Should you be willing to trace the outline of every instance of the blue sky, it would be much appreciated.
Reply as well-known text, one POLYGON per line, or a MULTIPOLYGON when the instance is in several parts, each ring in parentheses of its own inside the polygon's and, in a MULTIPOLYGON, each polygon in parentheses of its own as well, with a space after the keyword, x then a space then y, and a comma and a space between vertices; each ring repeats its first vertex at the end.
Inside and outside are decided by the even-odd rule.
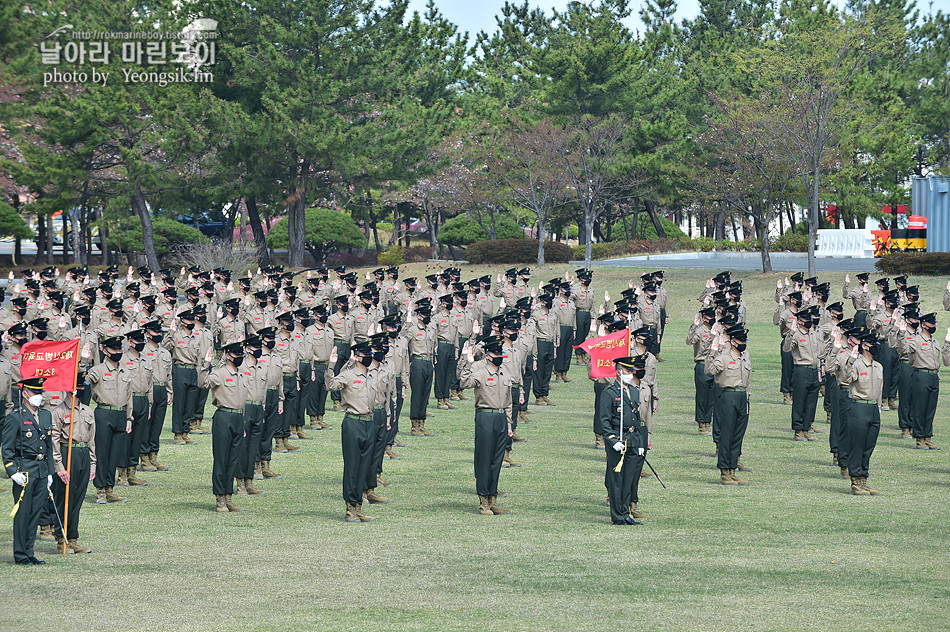
MULTIPOLYGON (((480 29, 490 33, 497 27, 494 16, 500 12, 500 8, 504 5, 504 0, 436 0, 436 5, 447 18, 458 26, 460 31, 468 31, 473 37, 480 29)), ((679 0, 676 20, 677 24, 684 18, 693 18, 699 13, 699 0, 679 0)), ((569 0, 531 0, 531 5, 542 8, 549 14, 552 7, 563 11, 569 0)), ((642 24, 639 18, 639 9, 642 3, 637 0, 631 0, 632 15, 627 20, 628 27, 634 30, 642 30, 642 24)), ((414 10, 424 12, 427 0, 410 0, 410 11, 414 10)))

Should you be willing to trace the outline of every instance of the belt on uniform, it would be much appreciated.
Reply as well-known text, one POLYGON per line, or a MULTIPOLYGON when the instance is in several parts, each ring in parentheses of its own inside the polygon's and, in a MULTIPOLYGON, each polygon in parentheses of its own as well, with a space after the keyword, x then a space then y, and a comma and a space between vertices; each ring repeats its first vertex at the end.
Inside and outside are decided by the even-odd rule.
POLYGON ((489 408, 476 408, 476 412, 482 412, 500 414, 507 414, 507 411, 505 409, 489 408))
POLYGON ((899 359, 899 362, 907 364, 909 364, 909 359, 899 359))
POLYGON ((417 359, 430 360, 431 356, 427 354, 419 354, 415 355, 411 355, 410 358, 414 360, 417 359))
POLYGON ((696 360, 694 361, 696 365, 697 364, 703 363, 706 361, 703 359, 701 360, 696 360))
POLYGON ((358 343, 368 341, 369 339, 368 337, 360 336, 354 336, 353 341, 358 343))
MULTIPOLYGON (((75 448, 87 448, 89 443, 85 442, 73 442, 72 445, 75 448)), ((61 443, 61 449, 67 450, 70 444, 65 443, 61 443)))
POLYGON ((315 361, 314 360, 313 365, 318 366, 326 366, 328 365, 328 361, 315 361))
POLYGON ((810 365, 812 364, 807 365, 801 364, 803 365, 794 365, 797 367, 801 367, 813 369, 818 369, 818 366, 816 365, 810 365))
POLYGON ((196 369, 196 365, 193 364, 175 363, 174 362, 173 366, 189 369, 196 369))
POLYGON ((132 395, 134 396, 143 397, 147 397, 148 395, 148 393, 144 392, 133 392, 132 395))
POLYGON ((383 410, 387 408, 387 406, 385 405, 374 405, 374 411, 377 410, 383 410))
POLYGON ((860 399, 856 398, 852 398, 852 402, 857 403, 859 403, 871 405, 877 405, 877 401, 875 400, 860 399))
POLYGON ((583 309, 577 308, 576 309, 575 311, 580 312, 588 312, 591 310, 587 309, 583 309))
POLYGON ((37 461, 41 461, 46 460, 47 456, 44 454, 30 454, 19 452, 15 452, 14 456, 17 458, 37 461))
POLYGON ((267 386, 267 390, 277 390, 278 387, 276 386, 267 386))
POLYGON ((916 370, 922 372, 934 374, 938 373, 938 369, 915 368, 916 370))
POLYGON ((102 408, 107 410, 118 411, 125 411, 126 409, 125 407, 113 406, 99 404, 98 403, 97 408, 102 408))
POLYGON ((310 360, 299 360, 298 363, 301 364, 310 365, 312 361, 310 360))
POLYGON ((743 388, 726 387, 722 389, 723 391, 736 392, 746 392, 747 389, 743 388))
POLYGON ((439 344, 454 344, 454 342, 448 340, 443 338, 439 338, 438 340, 439 344))
POLYGON ((349 413, 345 413, 345 417, 348 417, 364 421, 371 421, 374 415, 358 415, 349 413))
POLYGON ((153 382, 153 385, 156 386, 162 386, 162 387, 166 386, 166 383, 164 382, 153 382))
POLYGON ((223 411, 228 413, 237 414, 242 414, 245 412, 241 409, 235 409, 223 407, 218 407, 218 411, 223 411))
POLYGON ((284 372, 283 375, 283 376, 287 377, 290 376, 294 376, 298 375, 294 372, 284 372))
POLYGON ((246 405, 251 405, 262 406, 263 404, 263 402, 259 401, 252 401, 248 400, 247 402, 246 400, 246 405))
POLYGON ((848 391, 850 390, 850 386, 839 386, 838 388, 841 390, 848 391))
POLYGON ((549 342, 553 342, 553 339, 538 337, 537 340, 540 341, 549 342))
POLYGON ((348 344, 349 341, 342 339, 336 339, 335 337, 334 342, 335 343, 344 344, 348 344))

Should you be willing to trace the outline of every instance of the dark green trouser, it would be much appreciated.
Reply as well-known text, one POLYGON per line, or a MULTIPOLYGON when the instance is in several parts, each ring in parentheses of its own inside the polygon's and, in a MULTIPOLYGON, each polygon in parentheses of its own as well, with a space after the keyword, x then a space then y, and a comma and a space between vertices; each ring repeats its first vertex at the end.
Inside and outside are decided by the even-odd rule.
POLYGON ((870 457, 874 450, 880 429, 880 414, 879 407, 874 403, 869 404, 851 401, 848 425, 848 432, 850 445, 847 463, 850 477, 868 477, 869 461, 870 457))
POLYGON ((357 504, 362 503, 362 495, 366 488, 365 483, 370 475, 374 473, 372 460, 373 450, 375 441, 374 426, 371 420, 360 420, 346 413, 341 426, 341 438, 343 458, 343 498, 345 502, 357 504))
POLYGON ((572 356, 572 345, 574 338, 574 329, 569 325, 562 324, 560 327, 560 335, 559 342, 555 355, 554 370, 558 372, 565 372, 569 370, 572 356))
MULTIPOLYGON (((453 359, 450 378, 450 388, 457 391, 461 390, 458 375, 458 360, 454 358, 453 359)), ((457 345, 457 350, 461 350, 469 339, 470 338, 460 336, 457 345)))
POLYGON ((901 429, 913 427, 913 405, 911 401, 912 397, 913 380, 915 371, 906 361, 898 361, 897 381, 898 387, 898 422, 901 429))
POLYGON ((325 383, 325 374, 327 369, 328 363, 324 362, 314 362, 313 367, 315 376, 311 385, 310 397, 307 399, 306 410, 308 415, 313 416, 324 415, 327 396, 327 391, 325 383))
POLYGON ((602 427, 598 418, 598 412, 599 406, 596 404, 599 402, 601 394, 607 385, 599 382, 594 382, 593 386, 594 394, 593 419, 593 429, 596 434, 598 429, 602 427))
POLYGON ((794 366, 793 357, 791 353, 783 350, 784 340, 780 344, 781 376, 780 381, 780 393, 790 393, 793 391, 792 382, 792 374, 794 366))
MULTIPOLYGON (((525 402, 518 407, 522 410, 527 410, 528 406, 528 399, 531 393, 534 379, 534 371, 533 367, 534 361, 534 354, 529 354, 526 358, 524 368, 522 372, 522 379, 523 391, 525 395, 525 402)), ((596 408, 596 400, 595 402, 595 410, 596 408)))
MULTIPOLYGON (((335 342, 334 346, 338 354, 338 359, 334 367, 334 374, 338 375, 349 359, 351 354, 351 345, 347 342, 335 342)), ((331 400, 337 402, 341 401, 341 391, 335 391, 331 393, 330 392, 331 400)))
POLYGON ((242 440, 245 432, 244 415, 225 411, 219 408, 214 414, 212 420, 212 453, 213 457, 212 472, 212 486, 214 495, 233 494, 234 486, 234 479, 240 457, 242 440))
POLYGON ((748 397, 746 391, 733 391, 721 389, 716 402, 715 418, 718 422, 720 430, 720 438, 718 444, 718 469, 733 469, 737 468, 745 432, 747 428, 749 416, 748 411, 748 397))
POLYGON ((195 398, 194 411, 194 420, 201 422, 204 418, 204 414, 210 390, 199 387, 195 398))
POLYGON ((899 366, 899 355, 897 351, 886 344, 883 344, 879 347, 880 351, 875 359, 882 365, 883 371, 883 379, 882 398, 887 399, 896 397, 897 393, 897 385, 899 366))
POLYGON ((83 392, 79 399, 80 402, 87 406, 90 406, 92 398, 92 389, 90 386, 86 386, 83 390, 83 392))
POLYGON ((386 433, 386 439, 385 443, 390 446, 394 444, 396 436, 398 432, 398 424, 404 400, 403 395, 403 390, 404 386, 401 376, 396 376, 396 388, 395 395, 390 401, 390 427, 386 433))
POLYGON ((694 418, 697 423, 712 423, 713 419, 714 389, 715 381, 713 377, 706 374, 704 361, 695 362, 694 369, 695 402, 694 409, 694 418))
POLYGON ((431 360, 423 358, 416 358, 410 360, 410 419, 426 419, 426 409, 432 385, 433 375, 433 366, 431 360))
POLYGON ((474 470, 476 482, 476 493, 480 496, 492 496, 498 494, 498 481, 507 443, 507 428, 508 420, 505 413, 488 412, 476 408, 475 415, 474 448, 474 470))
MULTIPOLYGON (((14 561, 25 561, 34 556, 34 544, 41 514, 48 501, 48 494, 46 486, 48 471, 48 461, 35 461, 23 459, 18 459, 19 471, 28 473, 28 479, 25 492, 21 500, 17 514, 13 517, 13 543, 14 561)), ((24 488, 14 482, 12 500, 15 504, 24 488)))
POLYGON ((132 431, 129 435, 126 444, 126 451, 118 463, 118 467, 135 467, 138 463, 141 445, 147 436, 149 425, 150 404, 146 396, 133 396, 132 417, 132 431))
POLYGON ((867 320, 868 314, 866 310, 857 310, 854 315, 853 320, 855 325, 861 327, 867 327, 867 320))
POLYGON ((939 377, 937 373, 914 369, 912 392, 912 402, 913 410, 912 421, 914 438, 933 437, 933 425, 939 393, 939 377))
MULTIPOLYGON (((591 315, 589 310, 576 310, 575 317, 574 338, 572 344, 574 348, 586 341, 590 329, 591 319, 591 315)), ((586 354, 582 349, 575 349, 575 354, 579 357, 586 354)))
POLYGON ((95 427, 95 444, 97 460, 96 474, 94 482, 96 488, 114 487, 116 468, 126 466, 119 464, 119 460, 125 452, 128 439, 125 431, 127 419, 125 410, 114 411, 98 407, 94 409, 95 427))
POLYGON ((624 520, 629 514, 630 504, 638 501, 637 491, 641 472, 643 467, 643 457, 637 454, 637 450, 640 445, 640 441, 637 435, 625 433, 627 448, 623 455, 612 447, 615 441, 608 440, 605 449, 607 457, 607 463, 605 473, 605 485, 609 495, 611 520, 615 522, 624 520), (613 471, 622 458, 624 463, 620 473, 613 471))
POLYGON ((829 389, 832 382, 835 381, 831 372, 826 372, 822 385, 824 388, 824 394, 822 403, 823 409, 826 413, 830 413, 832 409, 832 404, 833 394, 829 394, 829 389))
POLYGON ((661 342, 658 333, 658 327, 651 325, 649 328, 651 336, 650 343, 647 348, 649 352, 653 354, 656 358, 660 356, 660 352, 661 342))
POLYGON ((300 362, 298 365, 298 373, 300 384, 300 389, 298 393, 298 400, 297 415, 292 425, 304 425, 305 418, 315 385, 311 379, 312 367, 312 362, 300 362))
POLYGON ((386 446, 386 407, 374 409, 372 424, 373 439, 372 466, 367 475, 366 485, 363 489, 375 488, 377 474, 382 472, 382 464, 386 446))
POLYGON ((662 342, 663 336, 665 331, 665 327, 667 314, 666 308, 660 306, 659 313, 660 316, 658 330, 659 328, 658 335, 659 341, 662 342))
MULTIPOLYGON (((518 405, 521 395, 521 390, 520 386, 514 385, 511 387, 512 409, 511 417, 510 421, 512 429, 512 433, 516 432, 518 421, 518 414, 519 410, 518 405)), ((506 450, 511 451, 513 446, 513 441, 512 437, 507 436, 507 430, 506 432, 506 450)))
POLYGON ((153 385, 153 402, 151 408, 151 417, 148 421, 146 430, 140 448, 140 453, 158 452, 160 436, 162 431, 167 410, 168 392, 166 386, 162 385, 153 385))
POLYGON ((235 474, 236 478, 253 478, 255 465, 260 447, 260 441, 264 423, 264 407, 260 405, 247 403, 245 407, 244 417, 246 432, 246 437, 242 438, 237 468, 235 474))
POLYGON ((299 425, 299 413, 300 393, 297 389, 297 375, 283 375, 283 386, 285 398, 283 412, 280 423, 276 431, 274 436, 278 438, 289 438, 291 425, 299 425))
POLYGON ((829 434, 833 437, 828 440, 834 442, 833 451, 837 453, 840 466, 847 466, 850 442, 848 427, 851 411, 851 401, 848 387, 838 387, 832 414, 832 427, 829 434))
POLYGON ((838 421, 836 418, 838 414, 837 408, 840 389, 832 372, 826 372, 824 401, 830 414, 829 444, 830 452, 836 454, 838 446, 837 442, 838 438, 836 434, 838 426, 838 421))
POLYGON ((716 402, 724 390, 714 382, 712 386, 713 411, 712 414, 712 438, 714 443, 718 444, 720 440, 721 430, 719 421, 716 417, 716 402))
POLYGON ((190 422, 194 417, 195 404, 198 396, 197 373, 196 369, 191 369, 175 365, 172 369, 172 385, 173 393, 172 416, 172 429, 175 434, 189 433, 190 422))
POLYGON ((812 427, 814 421, 817 404, 819 385, 817 368, 797 364, 792 371, 792 385, 793 399, 791 421, 793 430, 809 431, 812 427))
POLYGON ((279 402, 279 394, 276 389, 268 388, 266 392, 264 420, 262 428, 257 456, 257 460, 270 462, 272 455, 272 442, 276 431, 281 422, 282 415, 278 412, 279 402))
POLYGON ((436 360, 434 368, 434 394, 437 399, 444 399, 449 397, 449 393, 453 366, 455 358, 455 345, 450 343, 439 341, 436 350, 436 360))
MULTIPOLYGON (((68 470, 70 478, 69 495, 69 512, 66 526, 67 532, 66 539, 78 539, 80 533, 78 528, 80 509, 88 487, 91 463, 89 449, 74 446, 72 450, 72 460, 70 469, 68 470)), ((52 490, 58 514, 61 518, 66 519, 65 510, 66 485, 54 474, 52 490)), ((62 444, 63 465, 67 465, 67 456, 68 444, 62 444)), ((62 537, 62 531, 54 516, 55 532, 62 537)))
POLYGON ((534 371, 534 377, 533 390, 535 397, 546 397, 550 391, 550 383, 554 362, 555 348, 553 342, 539 339, 537 343, 538 354, 537 359, 537 370, 534 371))

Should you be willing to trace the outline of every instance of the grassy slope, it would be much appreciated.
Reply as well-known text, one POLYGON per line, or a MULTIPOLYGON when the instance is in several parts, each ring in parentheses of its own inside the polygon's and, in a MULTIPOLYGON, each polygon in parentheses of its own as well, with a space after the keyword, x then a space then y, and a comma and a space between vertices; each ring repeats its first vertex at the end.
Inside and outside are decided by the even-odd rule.
MULTIPOLYGON (((743 275, 751 316, 754 397, 743 461, 754 467, 749 488, 719 487, 710 438, 696 436, 692 415, 692 361, 684 341, 706 273, 671 270, 667 283, 672 302, 660 373, 662 398, 652 459, 670 489, 648 479, 641 483, 641 508, 652 516, 642 528, 610 527, 604 501, 602 453, 591 448, 592 386, 573 366, 574 382, 551 391, 557 408, 536 407, 515 455, 525 467, 502 471, 503 504, 514 512, 502 517, 479 517, 472 475, 472 402, 436 415, 427 425, 438 433, 433 439, 405 437, 404 460, 384 464, 392 504, 368 508, 378 521, 362 526, 341 522, 339 428, 318 433, 297 455, 275 455, 273 465, 286 478, 260 483, 267 495, 237 501, 247 509, 241 514, 215 515, 210 487, 210 436, 191 448, 164 443, 161 454, 171 471, 143 474, 153 485, 127 490, 131 502, 117 506, 84 505, 81 540, 95 548, 93 554, 60 558, 49 543, 38 544, 38 554, 51 562, 43 568, 7 567, 7 585, 23 597, 0 609, 0 621, 7 629, 122 630, 334 630, 391 627, 399 630, 564 629, 628 626, 681 630, 822 630, 941 629, 950 621, 947 507, 950 495, 946 484, 950 451, 919 453, 897 433, 895 413, 885 413, 881 436, 871 462, 871 483, 883 493, 875 498, 851 497, 830 463, 825 432, 815 444, 792 443, 788 408, 779 404, 777 334, 771 322, 775 276, 743 275)), ((594 286, 618 295, 633 270, 597 269, 594 286)), ((925 306, 938 311, 944 280, 923 281, 925 306)), ((12 560, 9 521, 0 534, 1 559, 12 560)), ((941 405, 936 424, 937 442, 946 443, 946 415, 941 405)), ((419 276, 426 266, 405 266, 419 276)), ((327 415, 338 426, 340 414, 327 415)))

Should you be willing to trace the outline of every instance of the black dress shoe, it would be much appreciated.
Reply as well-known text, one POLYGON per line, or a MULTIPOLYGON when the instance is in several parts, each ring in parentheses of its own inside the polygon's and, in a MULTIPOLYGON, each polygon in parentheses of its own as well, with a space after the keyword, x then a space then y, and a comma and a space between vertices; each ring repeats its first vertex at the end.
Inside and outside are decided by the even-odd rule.
POLYGON ((626 520, 625 518, 625 523, 629 525, 643 525, 643 523, 635 519, 631 516, 627 516, 626 520))
POLYGON ((33 565, 32 560, 28 558, 29 559, 23 559, 15 560, 15 563, 21 565, 33 565))
POLYGON ((35 557, 30 557, 30 562, 34 565, 39 565, 46 564, 46 562, 35 557))
POLYGON ((628 526, 631 524, 625 520, 616 520, 612 522, 613 525, 622 526, 628 526))

